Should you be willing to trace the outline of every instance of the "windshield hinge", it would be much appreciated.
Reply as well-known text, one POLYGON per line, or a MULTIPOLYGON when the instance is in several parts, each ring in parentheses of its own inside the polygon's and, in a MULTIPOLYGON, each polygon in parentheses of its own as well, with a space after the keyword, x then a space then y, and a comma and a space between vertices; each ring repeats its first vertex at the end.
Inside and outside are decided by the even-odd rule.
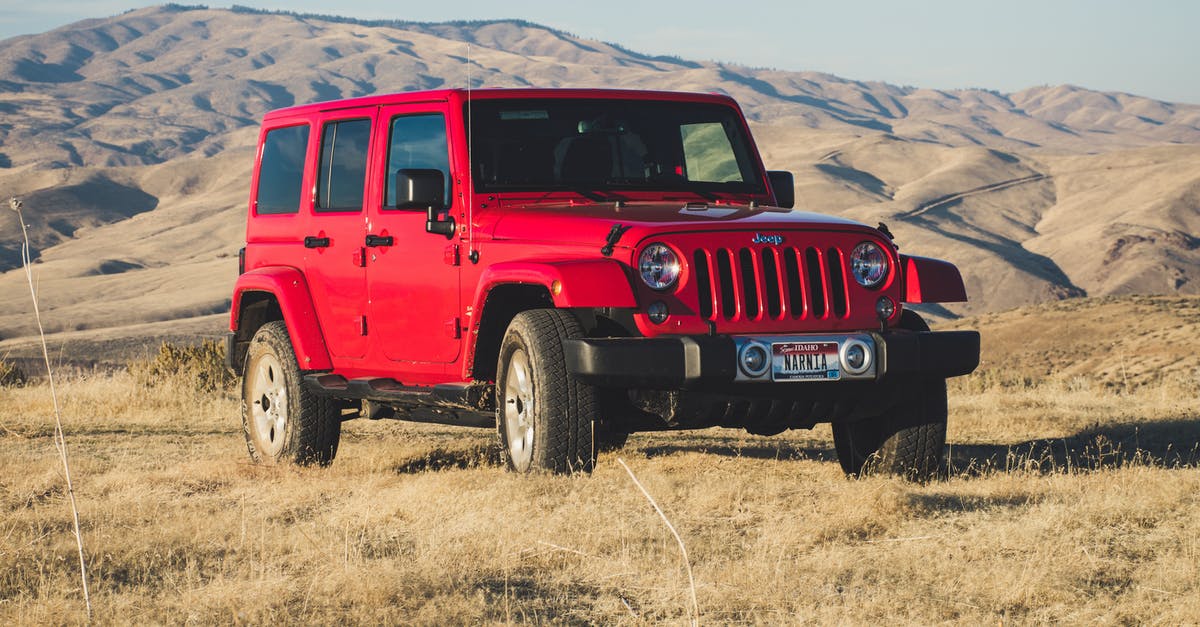
POLYGON ((602 255, 607 257, 613 255, 614 248, 624 233, 633 227, 619 224, 614 224, 607 237, 605 246, 600 251, 602 255))

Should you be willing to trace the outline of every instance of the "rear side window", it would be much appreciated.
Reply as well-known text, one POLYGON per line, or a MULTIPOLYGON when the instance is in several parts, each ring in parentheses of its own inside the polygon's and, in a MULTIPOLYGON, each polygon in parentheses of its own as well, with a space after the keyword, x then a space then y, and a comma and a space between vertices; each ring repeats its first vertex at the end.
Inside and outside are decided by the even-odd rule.
POLYGON ((364 190, 371 125, 369 118, 328 123, 323 130, 316 210, 320 212, 343 211, 362 211, 364 190))
POLYGON ((261 214, 282 214, 299 213, 305 157, 310 127, 303 125, 274 129, 269 131, 264 139, 256 199, 256 213, 261 214))

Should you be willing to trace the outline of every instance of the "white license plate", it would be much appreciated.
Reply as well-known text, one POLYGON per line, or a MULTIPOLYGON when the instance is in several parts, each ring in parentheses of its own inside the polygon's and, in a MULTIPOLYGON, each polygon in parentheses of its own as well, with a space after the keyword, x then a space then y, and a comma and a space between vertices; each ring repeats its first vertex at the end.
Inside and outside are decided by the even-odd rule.
POLYGON ((841 379, 841 372, 839 360, 839 343, 832 341, 816 341, 814 342, 784 342, 772 344, 772 380, 777 381, 835 381, 841 379))

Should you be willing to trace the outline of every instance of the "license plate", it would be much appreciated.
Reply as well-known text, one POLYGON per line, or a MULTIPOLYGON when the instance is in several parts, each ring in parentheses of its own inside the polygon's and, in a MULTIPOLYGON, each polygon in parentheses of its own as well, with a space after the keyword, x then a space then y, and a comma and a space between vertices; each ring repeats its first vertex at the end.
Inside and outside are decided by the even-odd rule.
POLYGON ((774 381, 834 381, 840 379, 839 346, 838 342, 820 341, 818 342, 785 342, 772 344, 772 377, 774 381))

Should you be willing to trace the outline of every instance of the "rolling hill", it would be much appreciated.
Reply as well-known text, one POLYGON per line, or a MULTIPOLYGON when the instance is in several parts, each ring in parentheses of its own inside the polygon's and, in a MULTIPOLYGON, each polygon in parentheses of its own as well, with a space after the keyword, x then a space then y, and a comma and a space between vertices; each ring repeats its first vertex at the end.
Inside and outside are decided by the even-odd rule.
MULTIPOLYGON (((788 72, 646 55, 521 21, 433 24, 377 22, 166 5, 73 24, 45 33, 0 41, 0 196, 23 196, 34 245, 41 300, 51 332, 111 327, 206 316, 226 309, 240 238, 257 122, 267 110, 298 103, 395 91, 452 86, 622 87, 724 92, 738 99, 747 113, 769 167, 795 171, 799 207, 890 225, 905 252, 943 257, 963 268, 972 302, 947 312, 976 313, 1083 295, 1200 294, 1200 107, 1065 86, 1035 87, 1009 95, 986 90, 941 91, 849 80, 817 72, 788 72)), ((0 290, 17 295, 23 288, 15 213, 0 213, 0 290)), ((0 301, 0 338, 28 335, 34 328, 25 298, 0 301)))

